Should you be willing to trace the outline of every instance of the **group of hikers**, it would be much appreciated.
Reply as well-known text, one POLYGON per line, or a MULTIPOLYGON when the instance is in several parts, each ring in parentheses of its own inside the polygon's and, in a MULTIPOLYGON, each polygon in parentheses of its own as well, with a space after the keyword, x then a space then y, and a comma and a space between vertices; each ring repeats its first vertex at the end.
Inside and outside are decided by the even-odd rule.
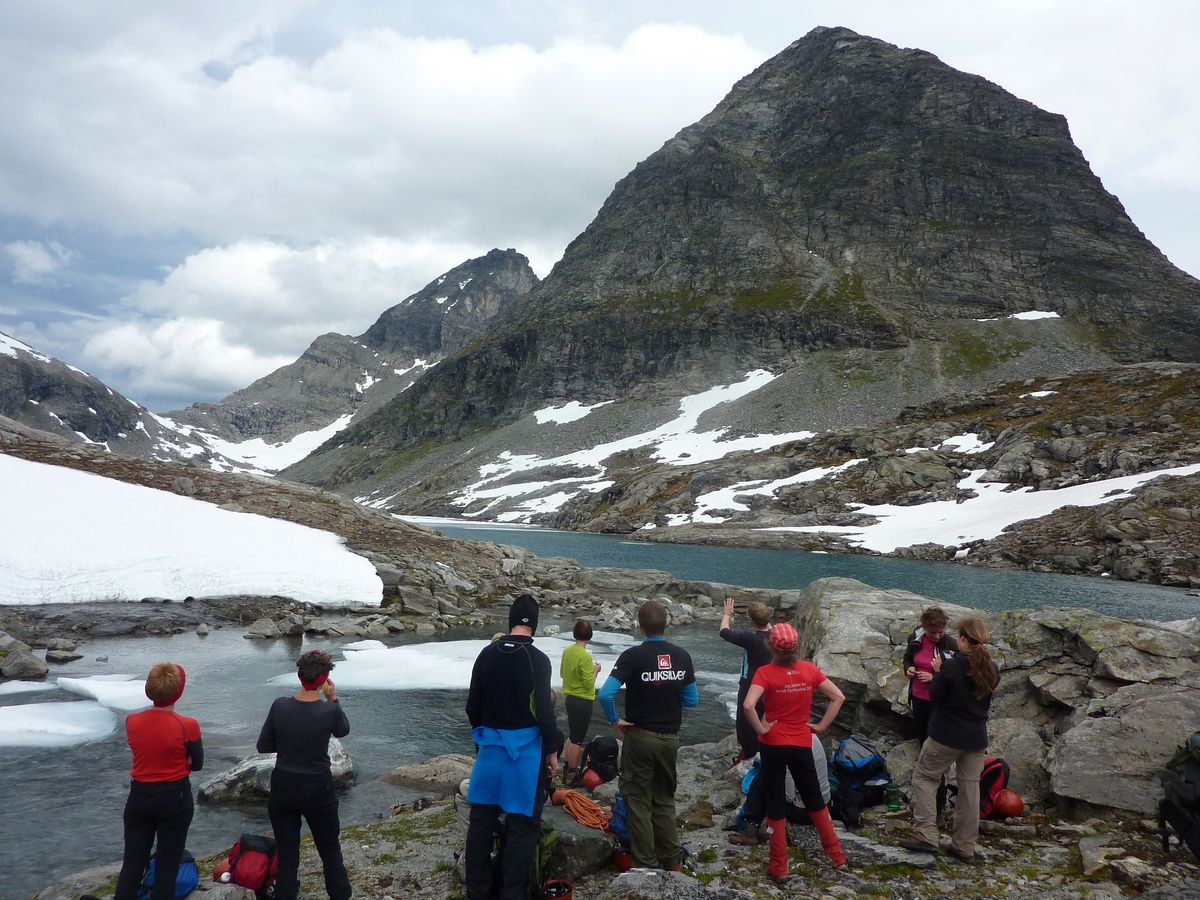
MULTIPOLYGON (((527 900, 532 863, 539 844, 541 812, 563 755, 563 783, 576 782, 595 701, 621 743, 618 788, 624 800, 632 861, 638 867, 679 871, 683 856, 675 811, 676 765, 683 709, 700 704, 690 653, 665 638, 669 616, 664 604, 651 600, 640 605, 637 622, 644 640, 622 652, 602 685, 595 687, 601 668, 586 651, 593 634, 591 623, 579 619, 560 665, 569 728, 565 740, 557 725, 549 657, 534 645, 540 608, 532 595, 523 592, 509 606, 509 632, 496 635, 474 660, 466 709, 476 753, 466 798, 470 805, 465 855, 466 892, 469 900, 527 900), (624 686, 623 713, 615 703, 624 686)), ((771 623, 772 609, 761 603, 748 606, 749 630, 733 629, 734 601, 725 600, 719 635, 744 650, 735 721, 742 759, 760 758, 758 809, 746 808, 747 828, 729 839, 736 844, 769 843, 769 877, 788 879, 787 822, 813 825, 832 867, 848 865, 829 812, 830 791, 821 739, 845 703, 845 695, 815 664, 798 658, 799 635, 793 624, 771 623), (826 700, 820 719, 810 722, 816 695, 826 700)), ((913 775, 913 828, 900 846, 922 852, 938 852, 937 814, 944 801, 946 771, 954 764, 959 791, 950 854, 972 860, 978 831, 978 784, 987 745, 986 720, 999 673, 986 648, 987 630, 976 618, 958 622, 957 641, 947 633, 948 618, 941 609, 925 609, 903 655, 915 728, 922 746, 913 775)), ((326 890, 331 900, 347 900, 352 894, 339 843, 338 798, 333 788, 327 743, 351 730, 329 675, 334 665, 328 652, 310 649, 297 659, 298 692, 275 700, 261 729, 256 749, 277 754, 268 804, 278 863, 273 895, 279 900, 297 898, 301 818, 307 822, 323 866, 326 890)), ((115 900, 136 900, 157 835, 156 874, 150 900, 170 899, 193 812, 190 772, 201 770, 205 756, 198 722, 174 711, 186 684, 186 671, 177 663, 160 663, 151 670, 144 689, 153 706, 126 718, 126 733, 133 755, 129 796, 124 813, 125 850, 115 900)))
MULTIPOLYGON (((466 709, 477 751, 466 797, 470 805, 466 854, 466 888, 468 900, 523 900, 529 896, 531 865, 539 841, 541 811, 559 767, 559 747, 565 744, 556 724, 549 658, 534 646, 539 607, 532 596, 524 593, 511 605, 508 634, 497 635, 475 661, 466 709)), ((633 866, 679 871, 683 855, 675 813, 676 765, 683 709, 700 704, 694 668, 687 650, 666 640, 668 610, 658 601, 646 601, 637 612, 643 642, 623 651, 598 691, 594 683, 601 669, 586 651, 593 627, 582 619, 573 627, 574 644, 562 655, 561 672, 568 722, 563 783, 574 782, 596 698, 606 721, 622 740, 618 786, 624 800, 633 866), (615 700, 624 687, 624 709, 619 714, 615 700)), ((741 759, 760 758, 759 811, 747 813, 748 827, 729 839, 736 844, 759 843, 761 822, 769 848, 768 876, 780 882, 789 879, 787 822, 813 825, 831 865, 840 870, 848 865, 829 812, 830 791, 821 736, 835 720, 847 698, 815 664, 798 658, 799 634, 789 622, 771 623, 772 610, 760 602, 748 606, 749 630, 733 629, 734 601, 725 600, 719 635, 744 649, 735 721, 741 759), (814 696, 826 700, 820 719, 811 722, 814 696)), ((977 618, 958 622, 957 641, 947 633, 948 616, 938 607, 929 607, 911 636, 903 659, 920 751, 912 782, 913 828, 900 845, 914 851, 938 853, 937 815, 944 802, 946 772, 955 765, 959 797, 948 853, 965 861, 973 860, 978 832, 979 781, 987 744, 986 721, 999 673, 986 648, 988 631, 977 618)))

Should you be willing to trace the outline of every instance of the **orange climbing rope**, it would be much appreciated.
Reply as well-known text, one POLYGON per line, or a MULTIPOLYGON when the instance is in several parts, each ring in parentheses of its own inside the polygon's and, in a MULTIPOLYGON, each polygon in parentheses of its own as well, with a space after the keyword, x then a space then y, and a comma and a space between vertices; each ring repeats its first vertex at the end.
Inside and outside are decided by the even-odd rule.
POLYGON ((563 788, 552 791, 552 802, 556 805, 560 805, 582 825, 607 831, 611 815, 611 811, 585 796, 574 790, 563 788))

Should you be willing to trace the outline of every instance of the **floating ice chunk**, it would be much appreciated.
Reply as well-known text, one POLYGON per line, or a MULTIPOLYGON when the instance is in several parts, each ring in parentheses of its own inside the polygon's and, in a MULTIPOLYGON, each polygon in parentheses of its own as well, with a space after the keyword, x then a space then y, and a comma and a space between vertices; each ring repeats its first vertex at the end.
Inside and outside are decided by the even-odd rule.
MULTIPOLYGON (((383 690, 403 690, 468 689, 474 662, 480 651, 490 643, 485 640, 460 640, 456 641, 433 642, 353 651, 336 666, 338 689, 383 690)), ((558 674, 561 658, 566 642, 538 638, 536 646, 550 657, 554 683, 561 684, 558 674)), ((603 666, 600 676, 601 683, 616 657, 605 659, 593 652, 593 658, 603 666)), ((294 684, 295 672, 289 672, 269 679, 271 684, 294 684)))
POLYGON ((114 712, 93 701, 72 702, 68 701, 19 705, 0 707, 0 746, 35 747, 56 747, 77 745, 105 737, 114 731, 117 721, 114 712))
POLYGON ((56 686, 52 683, 21 681, 11 681, 0 684, 0 696, 23 693, 29 693, 49 691, 54 690, 56 686))
POLYGON ((145 693, 145 681, 137 676, 118 674, 116 675, 100 675, 78 678, 61 677, 57 679, 58 686, 68 692, 91 698, 108 708, 128 712, 147 708, 152 705, 145 693))
POLYGON ((348 643, 342 647, 342 651, 356 651, 382 649, 386 649, 386 645, 381 641, 369 639, 348 643))

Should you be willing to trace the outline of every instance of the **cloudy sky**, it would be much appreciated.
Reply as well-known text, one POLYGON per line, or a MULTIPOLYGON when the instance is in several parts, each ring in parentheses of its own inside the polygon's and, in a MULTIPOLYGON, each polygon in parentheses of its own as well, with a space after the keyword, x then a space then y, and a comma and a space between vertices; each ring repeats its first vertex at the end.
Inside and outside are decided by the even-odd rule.
POLYGON ((1066 115, 1085 157, 1146 234, 1180 267, 1200 276, 1200 56, 1200 6, 1189 2, 1006 0, 1000 2, 680 0, 439 0, 207 0, 202 4, 12 0, 0 41, 0 330, 89 370, 129 396, 161 410, 219 397, 294 359, 320 332, 360 333, 385 309, 462 260, 496 247, 517 247, 544 276, 569 242, 588 223, 618 178, 717 103, 737 79, 816 25, 844 25, 897 44, 928 49, 955 67, 982 75, 1042 107, 1066 115))

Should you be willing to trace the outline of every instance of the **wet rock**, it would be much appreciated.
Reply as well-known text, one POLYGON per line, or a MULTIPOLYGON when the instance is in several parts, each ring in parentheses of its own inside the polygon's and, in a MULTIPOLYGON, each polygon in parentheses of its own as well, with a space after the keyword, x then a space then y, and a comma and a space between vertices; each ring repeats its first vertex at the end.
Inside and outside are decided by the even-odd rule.
MULTIPOLYGON (((231 768, 210 778, 199 787, 198 798, 201 802, 219 803, 223 802, 259 800, 269 795, 271 775, 276 761, 276 753, 252 755, 240 761, 231 768)), ((354 782, 354 770, 349 754, 339 740, 331 737, 328 749, 334 785, 354 782)))
POLYGON ((45 662, 32 654, 29 650, 16 649, 8 652, 0 661, 0 672, 4 677, 18 679, 41 678, 46 675, 48 668, 45 662))
POLYGON ((197 624, 195 629, 195 633, 200 636, 207 636, 210 632, 210 627, 202 622, 197 624))
POLYGON ((47 650, 45 654, 45 658, 47 662, 60 663, 58 664, 68 663, 82 658, 83 654, 65 650, 47 650))
POLYGON ((380 780, 390 784, 395 784, 421 788, 434 788, 450 795, 455 792, 464 779, 469 779, 474 763, 474 757, 466 754, 445 754, 418 763, 399 766, 382 776, 380 780))
POLYGON ((78 646, 77 642, 67 639, 57 638, 53 638, 44 642, 44 645, 47 650, 68 651, 75 651, 78 646))
POLYGON ((263 617, 254 622, 243 636, 248 639, 269 639, 281 637, 281 633, 275 622, 269 618, 263 617))
POLYGON ((13 637, 5 632, 0 631, 0 654, 5 654, 17 651, 24 651, 28 652, 32 649, 30 645, 13 637))

